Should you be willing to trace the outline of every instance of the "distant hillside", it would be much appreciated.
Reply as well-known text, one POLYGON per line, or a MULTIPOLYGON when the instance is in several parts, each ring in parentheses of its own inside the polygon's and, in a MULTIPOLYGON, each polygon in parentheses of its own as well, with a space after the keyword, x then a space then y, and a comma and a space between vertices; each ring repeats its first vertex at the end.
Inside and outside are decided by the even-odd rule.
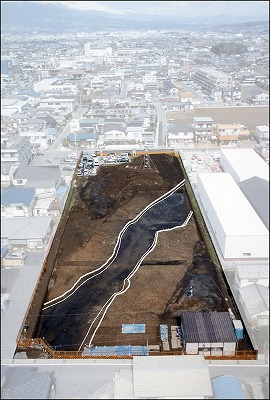
POLYGON ((196 20, 192 15, 188 18, 181 17, 181 14, 171 17, 152 15, 143 15, 143 8, 138 15, 116 15, 108 12, 81 10, 69 8, 58 3, 45 4, 28 1, 1 1, 1 25, 2 31, 10 29, 24 31, 34 31, 38 30, 45 31, 75 31, 84 30, 88 31, 101 30, 142 29, 170 29, 189 28, 192 23, 192 28, 199 26, 215 26, 215 29, 227 27, 233 27, 237 28, 250 27, 258 25, 264 25, 268 28, 268 21, 259 22, 257 21, 253 22, 239 21, 239 17, 235 16, 220 16, 198 19, 196 20), (224 21, 228 21, 228 25, 224 25, 224 21))
POLYGON ((121 29, 125 29, 141 27, 147 27, 147 23, 138 21, 122 16, 116 16, 109 13, 97 11, 89 11, 73 9, 60 5, 54 4, 48 4, 28 2, 1 2, 1 21, 2 29, 7 28, 25 30, 53 30, 57 31, 61 30, 86 30, 121 29))

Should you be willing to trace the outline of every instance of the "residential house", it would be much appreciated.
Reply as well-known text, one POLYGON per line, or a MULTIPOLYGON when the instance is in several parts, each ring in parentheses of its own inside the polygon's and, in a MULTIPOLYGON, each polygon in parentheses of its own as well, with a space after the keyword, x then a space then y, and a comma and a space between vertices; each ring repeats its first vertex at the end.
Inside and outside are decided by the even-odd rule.
POLYGON ((269 288, 256 282, 249 285, 244 286, 239 289, 239 300, 243 308, 244 314, 248 322, 252 327, 269 325, 269 288))
POLYGON ((79 124, 78 131, 80 127, 81 128, 94 128, 95 130, 95 132, 100 133, 102 130, 104 126, 104 118, 88 118, 90 119, 84 118, 86 119, 81 119, 79 120, 79 124))
POLYGON ((36 201, 36 202, 33 208, 33 216, 41 216, 39 217, 50 216, 55 217, 59 216, 60 212, 60 205, 58 200, 50 198, 41 198, 36 201))
POLYGON ((33 250, 38 249, 44 249, 48 243, 52 230, 52 216, 44 217, 23 217, 4 218, 2 219, 1 242, 1 247, 6 245, 12 248, 20 248, 33 250))
POLYGON ((183 346, 186 354, 196 354, 217 356, 228 355, 234 355, 236 350, 237 343, 237 339, 232 321, 229 312, 224 312, 210 311, 208 312, 185 312, 181 313, 181 326, 183 338, 183 346))
MULTIPOLYGON (((3 135, 1 138, 1 163, 13 165, 17 165, 26 166, 29 164, 32 159, 32 154, 30 141, 28 137, 15 137, 8 135, 3 135)), ((7 171, 4 172, 7 173, 7 171)), ((1 173, 2 174, 3 170, 1 173)))
POLYGON ((236 264, 235 275, 234 282, 235 280, 236 285, 240 288, 257 283, 262 286, 269 287, 269 265, 265 264, 259 265, 261 264, 247 265, 246 264, 240 265, 236 264))
POLYGON ((39 119, 33 119, 18 125, 19 132, 21 137, 28 137, 30 141, 33 153, 39 150, 46 150, 48 147, 50 143, 47 132, 46 125, 44 121, 39 119))
POLYGON ((189 143, 189 142, 194 141, 194 128, 190 125, 185 125, 177 124, 175 125, 169 125, 167 130, 168 134, 167 139, 168 146, 173 147, 177 147, 182 146, 189 143))
POLYGON ((260 126, 256 126, 255 137, 258 142, 265 141, 269 141, 269 125, 262 125, 260 126))
POLYGON ((237 101, 237 100, 240 101, 242 100, 242 92, 241 88, 236 87, 232 87, 232 89, 231 96, 232 100, 237 101))
POLYGON ((212 89, 210 94, 209 95, 214 101, 219 102, 222 100, 223 96, 223 89, 219 87, 216 87, 212 89))
POLYGON ((74 97, 67 97, 53 96, 55 97, 50 97, 42 99, 39 102, 39 107, 48 107, 52 108, 55 112, 63 111, 68 113, 72 113, 77 107, 78 103, 77 99, 74 97))
POLYGON ((186 91, 181 91, 180 89, 179 97, 184 109, 192 109, 193 100, 192 95, 191 93, 186 91))
POLYGON ((2 190, 1 195, 1 218, 12 217, 28 217, 33 215, 33 209, 35 201, 35 189, 31 188, 10 187, 2 190))
POLYGON ((166 111, 180 111, 183 107, 183 105, 181 101, 172 101, 168 102, 166 107, 166 111))
POLYGON ((242 92, 240 88, 234 87, 230 87, 232 88, 224 89, 222 91, 222 98, 224 101, 228 100, 241 101, 242 97, 242 92))
POLYGON ((19 166, 12 174, 11 178, 12 180, 12 184, 17 187, 34 188, 38 199, 43 198, 51 198, 53 201, 57 189, 61 182, 61 172, 58 166, 54 166, 50 167, 28 166, 19 166))
POLYGON ((96 134, 94 128, 83 128, 78 131, 73 133, 69 133, 67 136, 68 141, 71 146, 75 146, 86 147, 88 148, 92 146, 95 146, 96 142, 96 134))
POLYGON ((141 143, 143 140, 143 134, 145 130, 144 129, 142 120, 137 122, 131 122, 127 123, 126 128, 126 137, 127 141, 135 143, 141 143))
POLYGON ((195 142, 204 141, 210 140, 213 135, 214 123, 213 119, 210 117, 195 117, 193 118, 194 138, 195 142))
MULTIPOLYGON (((34 89, 36 93, 43 96, 44 97, 63 95, 70 96, 70 95, 75 96, 77 95, 77 85, 70 83, 72 82, 68 82, 63 78, 46 78, 34 83, 33 82, 34 89)), ((66 71, 67 75, 73 70, 69 71, 66 71)))
POLYGON ((190 75, 192 68, 193 62, 194 61, 190 59, 186 57, 187 58, 182 57, 184 58, 180 58, 180 64, 181 70, 184 70, 185 71, 190 75))
POLYGON ((179 94, 179 90, 175 85, 170 79, 163 81, 163 86, 164 90, 167 95, 176 96, 180 95, 179 94))
POLYGON ((256 144, 254 149, 258 155, 262 158, 269 164, 269 141, 262 141, 258 144, 256 144))
POLYGON ((126 141, 126 128, 127 127, 122 124, 116 123, 105 123, 103 132, 105 145, 106 144, 118 144, 126 141))
POLYGON ((102 91, 104 88, 105 83, 105 79, 97 76, 98 77, 92 77, 94 78, 90 80, 90 88, 86 87, 85 88, 86 94, 90 94, 94 92, 102 91))
POLYGON ((109 107, 110 103, 110 95, 103 93, 94 93, 92 97, 92 104, 95 105, 99 105, 99 104, 103 106, 104 107, 109 107))
POLYGON ((24 106, 27 106, 25 105, 29 104, 29 100, 21 100, 18 98, 2 98, 1 101, 1 116, 5 117, 9 117, 13 115, 14 114, 23 112, 24 106))
POLYGON ((218 144, 236 144, 238 141, 241 128, 241 124, 217 124, 216 128, 214 131, 214 133, 217 138, 218 144))
POLYGON ((269 105, 269 94, 264 93, 259 89, 255 89, 257 90, 252 91, 250 95, 250 101, 252 105, 269 105))

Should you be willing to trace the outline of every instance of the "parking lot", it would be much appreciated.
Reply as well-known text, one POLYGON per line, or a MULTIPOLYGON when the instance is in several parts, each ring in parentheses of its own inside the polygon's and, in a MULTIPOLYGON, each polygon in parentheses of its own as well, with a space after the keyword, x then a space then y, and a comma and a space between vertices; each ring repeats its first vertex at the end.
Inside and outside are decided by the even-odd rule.
POLYGON ((197 149, 187 150, 184 149, 180 150, 180 155, 181 157, 188 176, 193 187, 196 187, 197 181, 197 173, 221 172, 219 165, 220 150, 213 149, 205 150, 201 149, 197 149))

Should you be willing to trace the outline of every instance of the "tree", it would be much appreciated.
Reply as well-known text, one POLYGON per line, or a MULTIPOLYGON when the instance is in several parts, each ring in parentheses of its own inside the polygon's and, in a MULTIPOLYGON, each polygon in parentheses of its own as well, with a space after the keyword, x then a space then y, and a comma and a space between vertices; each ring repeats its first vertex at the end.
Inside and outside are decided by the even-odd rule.
POLYGON ((212 46, 211 51, 213 53, 219 56, 223 54, 228 55, 240 55, 248 52, 248 49, 246 45, 238 43, 231 42, 227 43, 223 42, 212 46))
POLYGON ((62 145, 65 147, 69 147, 69 142, 67 138, 64 138, 62 141, 62 145))

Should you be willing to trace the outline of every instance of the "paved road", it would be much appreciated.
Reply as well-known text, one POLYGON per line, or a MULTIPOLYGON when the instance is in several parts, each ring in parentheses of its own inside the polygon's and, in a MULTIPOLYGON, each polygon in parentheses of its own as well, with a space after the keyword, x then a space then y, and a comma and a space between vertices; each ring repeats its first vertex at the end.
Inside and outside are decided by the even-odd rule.
MULTIPOLYGON (((61 148, 62 144, 62 140, 67 137, 67 134, 70 133, 70 121, 68 121, 64 127, 63 127, 55 141, 53 143, 48 150, 58 150, 61 148)), ((73 119, 80 119, 85 111, 85 108, 79 107, 73 115, 73 119)))
POLYGON ((157 143, 158 147, 161 147, 166 145, 166 115, 161 103, 162 102, 155 101, 154 103, 154 107, 155 106, 158 118, 158 138, 157 143))

